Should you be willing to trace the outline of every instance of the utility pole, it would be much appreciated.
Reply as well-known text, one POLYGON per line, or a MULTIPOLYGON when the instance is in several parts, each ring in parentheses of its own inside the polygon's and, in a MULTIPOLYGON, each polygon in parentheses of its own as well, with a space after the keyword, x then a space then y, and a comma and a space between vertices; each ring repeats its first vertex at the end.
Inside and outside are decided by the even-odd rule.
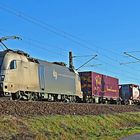
POLYGON ((73 58, 71 50, 69 53, 69 67, 72 71, 74 69, 73 62, 73 58))

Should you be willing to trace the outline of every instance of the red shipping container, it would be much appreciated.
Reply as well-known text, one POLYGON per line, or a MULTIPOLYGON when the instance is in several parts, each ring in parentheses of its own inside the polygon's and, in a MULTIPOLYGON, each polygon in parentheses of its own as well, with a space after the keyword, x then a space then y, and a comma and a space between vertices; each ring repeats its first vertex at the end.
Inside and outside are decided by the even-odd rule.
POLYGON ((102 97, 108 99, 108 100, 113 99, 115 100, 119 98, 119 85, 118 87, 119 80, 116 78, 109 76, 101 74, 94 72, 89 71, 87 72, 79 72, 79 73, 81 80, 81 86, 84 98, 85 96, 98 97, 102 97))

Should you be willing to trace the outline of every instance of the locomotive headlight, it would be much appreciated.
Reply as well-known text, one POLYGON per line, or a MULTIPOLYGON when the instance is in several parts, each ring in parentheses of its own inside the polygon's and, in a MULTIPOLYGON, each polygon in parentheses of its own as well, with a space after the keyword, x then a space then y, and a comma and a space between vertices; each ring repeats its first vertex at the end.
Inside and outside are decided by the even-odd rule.
POLYGON ((4 81, 5 75, 0 75, 0 81, 4 81))

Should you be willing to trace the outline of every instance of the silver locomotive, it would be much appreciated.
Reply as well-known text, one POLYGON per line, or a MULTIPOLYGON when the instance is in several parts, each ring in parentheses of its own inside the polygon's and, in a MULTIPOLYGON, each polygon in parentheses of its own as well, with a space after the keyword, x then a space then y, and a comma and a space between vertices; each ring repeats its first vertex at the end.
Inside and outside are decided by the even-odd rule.
POLYGON ((9 97, 13 99, 14 100, 38 100, 59 101, 69 101, 74 102, 81 99, 83 97, 82 96, 80 80, 78 73, 73 69, 68 68, 64 63, 60 63, 56 62, 52 63, 32 58, 27 54, 22 51, 17 51, 6 49, 8 50, 2 51, 0 53, 0 96, 3 97, 9 97))

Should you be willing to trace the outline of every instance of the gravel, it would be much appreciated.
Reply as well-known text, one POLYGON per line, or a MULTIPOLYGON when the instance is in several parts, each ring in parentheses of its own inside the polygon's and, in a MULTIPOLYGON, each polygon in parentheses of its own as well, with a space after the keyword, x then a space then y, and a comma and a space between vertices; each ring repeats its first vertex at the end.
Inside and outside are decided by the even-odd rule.
POLYGON ((35 102, 23 101, 0 101, 0 115, 9 115, 20 116, 35 115, 33 116, 40 115, 57 115, 55 114, 62 115, 91 115, 110 114, 116 113, 131 112, 138 112, 140 111, 140 107, 139 106, 129 105, 112 105, 98 104, 72 103, 65 103, 47 102, 41 102, 33 101, 35 102))

